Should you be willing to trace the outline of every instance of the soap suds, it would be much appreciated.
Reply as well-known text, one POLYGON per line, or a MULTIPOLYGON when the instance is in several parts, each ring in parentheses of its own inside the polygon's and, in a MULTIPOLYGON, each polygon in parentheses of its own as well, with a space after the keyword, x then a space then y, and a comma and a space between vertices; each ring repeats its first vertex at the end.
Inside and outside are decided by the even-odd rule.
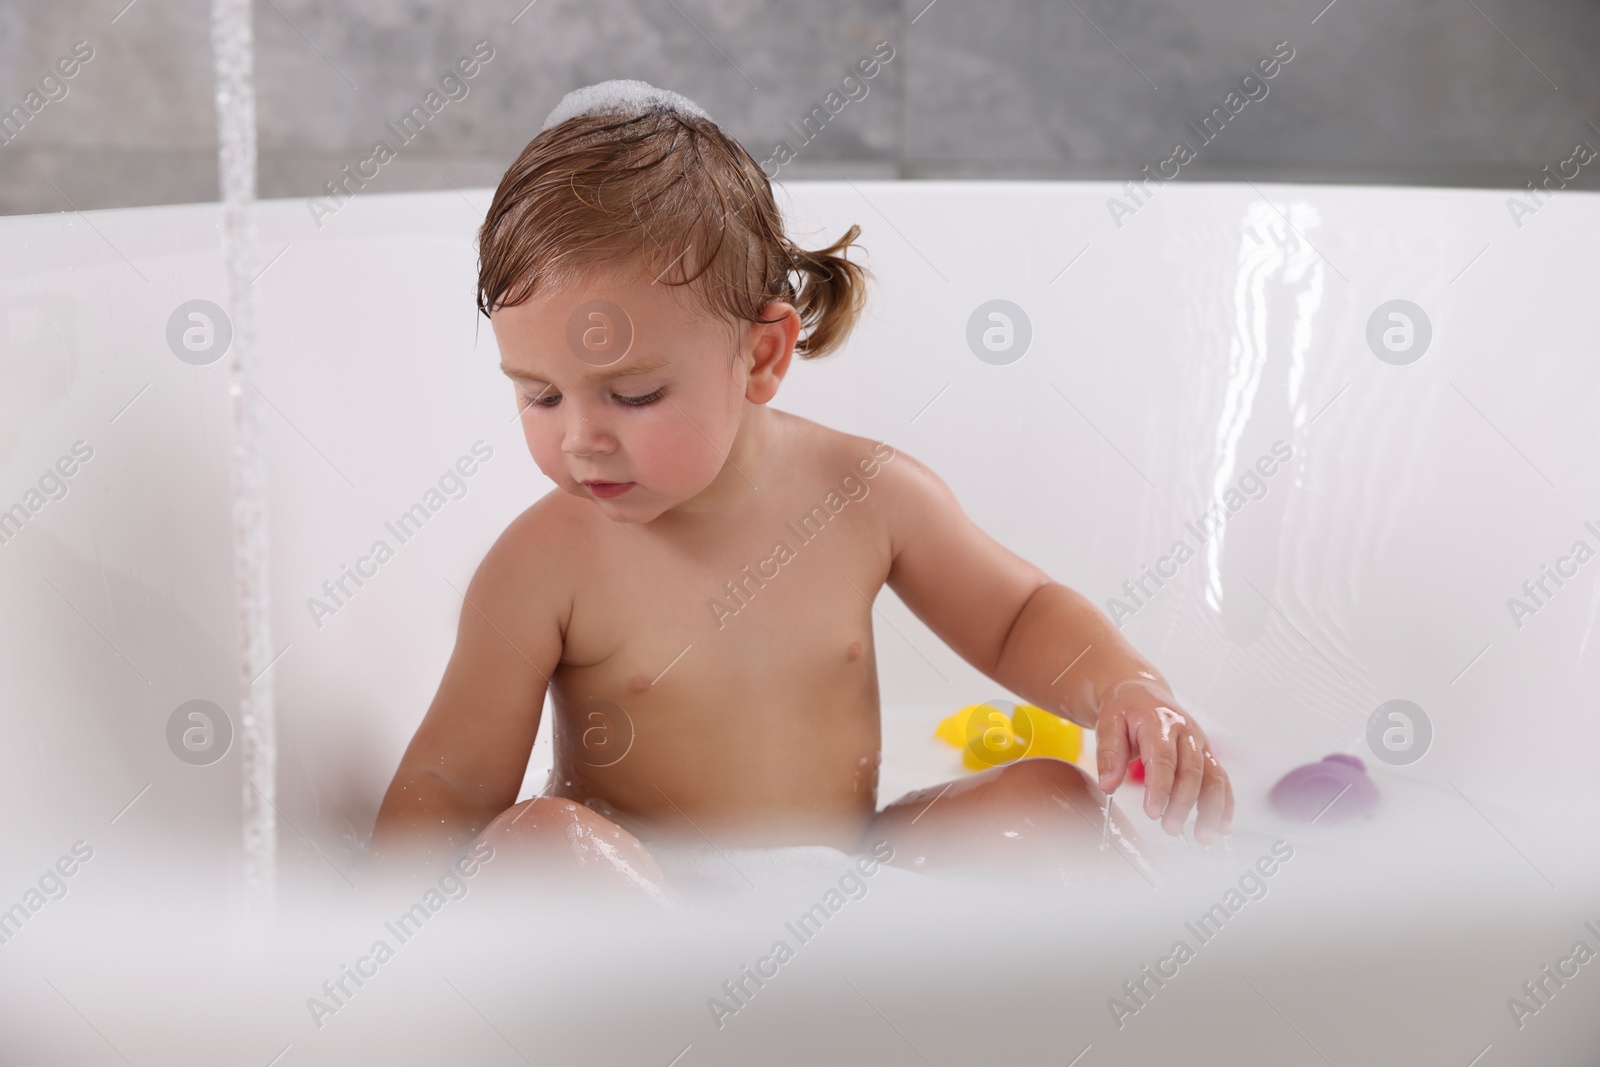
POLYGON ((585 86, 567 93, 543 121, 541 133, 576 116, 605 111, 613 111, 630 116, 643 114, 651 110, 662 109, 711 121, 710 116, 694 102, 678 93, 660 88, 643 81, 630 79, 616 79, 585 86))

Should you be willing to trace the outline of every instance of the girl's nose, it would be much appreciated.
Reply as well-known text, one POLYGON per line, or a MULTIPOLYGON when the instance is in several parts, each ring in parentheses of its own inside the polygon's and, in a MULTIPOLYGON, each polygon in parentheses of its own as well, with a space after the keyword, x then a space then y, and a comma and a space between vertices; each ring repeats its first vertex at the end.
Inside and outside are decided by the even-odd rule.
POLYGON ((567 421, 562 446, 563 451, 574 456, 587 456, 591 454, 609 452, 614 446, 614 440, 601 424, 588 414, 574 413, 567 421))

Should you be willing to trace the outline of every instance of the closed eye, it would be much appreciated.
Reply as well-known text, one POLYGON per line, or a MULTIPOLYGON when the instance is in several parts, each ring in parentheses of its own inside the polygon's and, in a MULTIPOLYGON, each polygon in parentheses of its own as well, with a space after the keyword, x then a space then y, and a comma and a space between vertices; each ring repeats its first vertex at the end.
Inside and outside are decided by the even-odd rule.
POLYGON ((635 407, 642 407, 653 403, 663 397, 666 388, 662 387, 648 394, 640 396, 631 396, 615 395, 615 399, 626 406, 635 407))
MULTIPOLYGON (((665 387, 661 387, 648 394, 633 396, 613 394, 615 399, 626 407, 644 407, 654 403, 665 395, 665 387)), ((536 396, 523 396, 527 407, 554 408, 562 397, 547 388, 536 396)))
POLYGON ((538 407, 547 408, 554 407, 561 397, 552 391, 548 387, 535 396, 521 395, 521 399, 526 402, 524 407, 538 407))

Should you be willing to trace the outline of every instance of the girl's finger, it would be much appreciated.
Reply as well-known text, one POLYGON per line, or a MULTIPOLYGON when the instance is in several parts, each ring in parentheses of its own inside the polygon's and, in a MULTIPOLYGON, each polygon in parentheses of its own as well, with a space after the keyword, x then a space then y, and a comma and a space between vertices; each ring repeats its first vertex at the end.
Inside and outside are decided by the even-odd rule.
POLYGON ((1103 709, 1096 724, 1097 758, 1099 786, 1103 793, 1111 793, 1122 783, 1128 762, 1129 742, 1126 720, 1123 712, 1116 707, 1103 709))
POLYGON ((1139 755, 1145 767, 1145 812, 1151 819, 1159 819, 1166 807, 1178 765, 1176 741, 1179 735, 1177 731, 1167 730, 1164 736, 1155 711, 1145 711, 1133 726, 1138 736, 1139 755))
POLYGON ((1220 764, 1210 752, 1206 751, 1204 755, 1204 770, 1198 805, 1195 833, 1196 840, 1203 845, 1211 843, 1225 815, 1228 798, 1227 776, 1220 764))
POLYGON ((1226 788, 1226 802, 1221 825, 1221 832, 1226 835, 1230 835, 1233 830, 1234 792, 1231 785, 1231 780, 1225 776, 1224 781, 1226 788))
POLYGON ((1190 732, 1176 732, 1178 768, 1171 796, 1163 818, 1163 827, 1169 834, 1181 835, 1183 826, 1201 791, 1204 767, 1202 752, 1195 736, 1190 732))

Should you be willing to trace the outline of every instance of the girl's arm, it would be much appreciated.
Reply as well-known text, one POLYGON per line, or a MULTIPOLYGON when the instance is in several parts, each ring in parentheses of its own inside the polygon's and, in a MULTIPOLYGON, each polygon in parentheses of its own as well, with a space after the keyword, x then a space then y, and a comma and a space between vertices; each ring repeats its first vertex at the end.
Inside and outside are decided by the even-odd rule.
POLYGON ((539 537, 537 506, 516 520, 489 551, 466 590, 455 646, 435 697, 405 752, 381 805, 372 836, 370 861, 376 869, 442 868, 498 814, 515 803, 538 729, 547 685, 563 651, 562 628, 570 602, 548 547, 551 539, 539 537))
POLYGON ((958 654, 1001 685, 1034 704, 1096 730, 1100 787, 1108 792, 1120 785, 1132 756, 1142 757, 1146 770, 1145 813, 1176 835, 1198 802, 1196 838, 1206 844, 1215 832, 1231 830, 1232 797, 1227 775, 1211 753, 1203 730, 1177 703, 1161 673, 1132 647, 1093 604, 994 540, 971 521, 942 479, 912 458, 899 452, 894 462, 885 465, 878 484, 888 492, 892 564, 888 582, 909 608, 958 654))

